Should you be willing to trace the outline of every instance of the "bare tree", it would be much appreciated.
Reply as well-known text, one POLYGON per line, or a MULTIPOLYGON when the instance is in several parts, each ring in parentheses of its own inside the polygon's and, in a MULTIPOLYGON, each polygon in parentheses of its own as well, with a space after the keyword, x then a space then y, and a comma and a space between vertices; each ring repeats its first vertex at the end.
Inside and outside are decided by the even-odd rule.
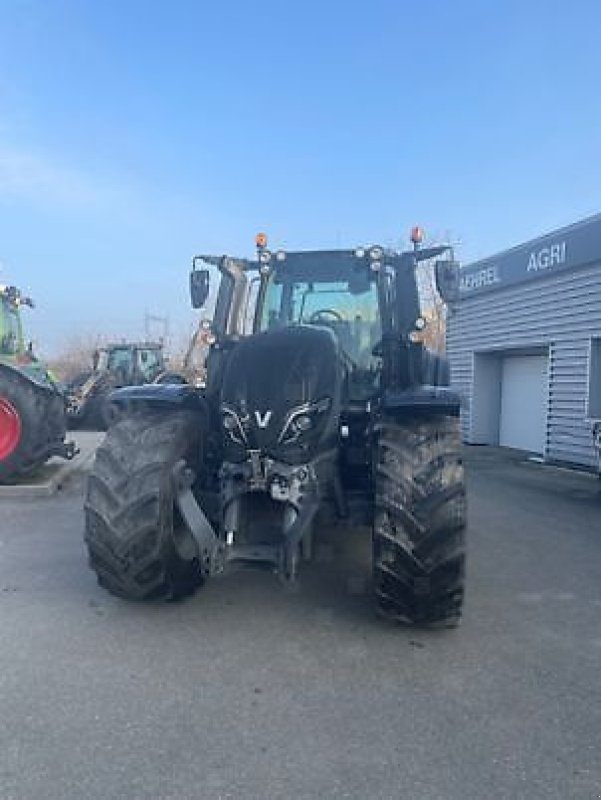
POLYGON ((420 262, 417 271, 417 280, 423 319, 426 325, 418 334, 420 340, 429 348, 435 352, 444 353, 446 346, 446 307, 439 294, 436 287, 433 262, 420 262))
POLYGON ((49 359, 49 366, 62 382, 68 383, 81 373, 91 369, 94 351, 100 347, 105 342, 104 337, 97 335, 75 335, 66 340, 58 354, 53 358, 49 359))

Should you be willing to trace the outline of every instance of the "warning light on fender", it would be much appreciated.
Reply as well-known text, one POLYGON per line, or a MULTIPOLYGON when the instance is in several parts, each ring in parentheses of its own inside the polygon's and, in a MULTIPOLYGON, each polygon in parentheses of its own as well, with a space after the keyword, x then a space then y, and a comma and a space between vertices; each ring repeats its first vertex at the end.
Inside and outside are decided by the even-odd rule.
POLYGON ((256 246, 261 249, 266 247, 267 245, 267 235, 264 233, 258 233, 256 236, 256 246))

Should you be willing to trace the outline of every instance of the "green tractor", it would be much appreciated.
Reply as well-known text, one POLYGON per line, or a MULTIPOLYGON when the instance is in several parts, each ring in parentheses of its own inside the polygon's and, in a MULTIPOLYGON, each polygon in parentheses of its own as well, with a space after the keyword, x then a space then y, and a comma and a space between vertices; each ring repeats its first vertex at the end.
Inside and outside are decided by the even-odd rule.
POLYGON ((103 430, 107 429, 119 417, 119 409, 111 400, 111 393, 118 388, 141 385, 147 383, 177 381, 178 377, 167 370, 165 362, 162 344, 149 342, 137 343, 108 344, 94 351, 92 369, 77 376, 67 386, 67 412, 70 427, 87 426, 103 430))
POLYGON ((194 258, 191 279, 192 306, 203 308, 216 267, 220 274, 205 387, 161 385, 123 389, 113 393, 112 402, 128 406, 128 414, 110 430, 98 453, 87 487, 85 536, 91 565, 101 585, 115 595, 126 599, 181 598, 195 591, 206 579, 239 565, 272 569, 286 584, 294 581, 303 561, 311 558, 313 537, 323 525, 362 526, 371 533, 373 591, 376 608, 392 621, 429 626, 453 626, 460 620, 464 589, 465 486, 459 435, 459 398, 450 388, 446 359, 425 347, 416 269, 420 261, 436 260, 436 280, 441 296, 452 302, 458 294, 458 268, 449 247, 421 248, 419 230, 414 231, 414 248, 402 253, 377 246, 335 251, 269 252, 264 236, 257 237, 257 260, 204 256, 194 258), (255 309, 251 330, 247 329, 251 306, 255 309))
POLYGON ((32 299, 23 296, 15 287, 0 286, 0 483, 10 483, 42 464, 52 456, 59 456, 69 459, 75 455, 75 444, 65 442, 66 428, 65 400, 56 382, 46 368, 33 354, 31 346, 25 347, 20 311, 23 306, 33 307, 32 299))

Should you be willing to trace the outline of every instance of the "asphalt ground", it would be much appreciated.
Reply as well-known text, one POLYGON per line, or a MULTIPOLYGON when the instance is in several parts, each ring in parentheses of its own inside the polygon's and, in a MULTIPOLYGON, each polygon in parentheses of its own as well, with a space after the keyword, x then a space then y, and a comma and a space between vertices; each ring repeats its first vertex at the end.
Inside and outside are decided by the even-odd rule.
POLYGON ((72 460, 66 460, 60 457, 53 457, 33 471, 22 476, 11 485, 0 485, 0 510, 4 505, 4 501, 13 499, 23 502, 41 497, 47 497, 56 494, 69 479, 73 472, 87 471, 93 461, 96 449, 104 437, 103 433, 88 431, 79 431, 76 433, 70 432, 67 437, 67 441, 74 441, 76 445, 76 452, 72 460))
POLYGON ((394 627, 374 616, 369 589, 369 542, 364 532, 328 531, 316 547, 317 562, 306 567, 297 593, 286 592, 270 574, 245 572, 210 581, 193 599, 178 604, 133 604, 113 599, 99 588, 87 564, 82 538, 82 475, 56 496, 32 501, 0 500, 0 799, 5 800, 98 800, 190 798, 406 798, 410 800, 482 800, 488 798, 563 800, 601 798, 601 483, 593 477, 523 463, 491 450, 470 449, 467 454, 469 482, 469 571, 464 623, 458 630, 432 632, 394 627))

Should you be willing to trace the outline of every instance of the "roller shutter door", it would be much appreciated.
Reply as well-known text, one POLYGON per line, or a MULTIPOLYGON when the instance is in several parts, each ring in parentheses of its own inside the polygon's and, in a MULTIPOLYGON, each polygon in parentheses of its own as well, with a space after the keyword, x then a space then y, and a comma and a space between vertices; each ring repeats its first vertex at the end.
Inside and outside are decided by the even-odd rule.
POLYGON ((523 355, 503 358, 501 388, 501 411, 499 433, 499 439, 501 446, 516 448, 543 455, 545 450, 546 436, 546 419, 548 395, 548 359, 546 355, 523 355))

